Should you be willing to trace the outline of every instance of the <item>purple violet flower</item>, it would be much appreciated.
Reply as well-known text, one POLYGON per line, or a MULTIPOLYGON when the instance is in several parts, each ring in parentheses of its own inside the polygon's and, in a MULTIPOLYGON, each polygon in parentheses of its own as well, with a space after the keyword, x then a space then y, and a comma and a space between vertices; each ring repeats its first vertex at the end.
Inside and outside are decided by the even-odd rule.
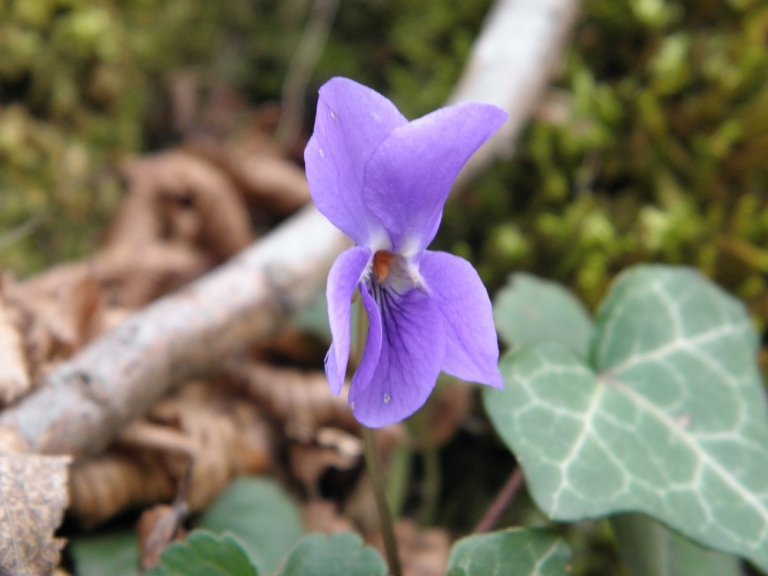
POLYGON ((426 250, 437 231, 452 183, 467 160, 504 122, 508 114, 493 105, 469 102, 443 108, 410 123, 387 98, 364 86, 345 78, 333 78, 321 88, 314 131, 304 153, 310 192, 320 212, 357 244, 340 255, 329 273, 326 292, 333 341, 325 360, 325 369, 332 392, 337 395, 342 391, 350 349, 350 308, 354 291, 358 289, 370 323, 362 357, 351 383, 349 401, 356 419, 368 427, 380 427, 406 419, 425 403, 441 370, 462 379, 502 388, 502 380, 497 367, 499 353, 489 297, 477 273, 466 260, 447 253, 426 250))

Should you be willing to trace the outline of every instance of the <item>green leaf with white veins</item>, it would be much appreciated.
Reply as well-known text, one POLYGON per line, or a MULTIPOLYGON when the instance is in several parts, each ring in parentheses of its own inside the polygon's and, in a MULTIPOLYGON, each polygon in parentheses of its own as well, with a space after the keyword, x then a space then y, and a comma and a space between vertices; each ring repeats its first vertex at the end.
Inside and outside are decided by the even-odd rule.
POLYGON ((447 576, 566 576, 570 571, 569 564, 571 555, 566 543, 555 534, 545 529, 534 528, 532 529, 513 529, 485 534, 472 535, 461 539, 454 544, 450 554, 447 576))
POLYGON ((549 342, 559 342, 580 356, 586 356, 593 331, 592 322, 587 311, 581 302, 562 285, 525 273, 510 274, 508 284, 497 293, 494 299, 493 313, 496 326, 503 340, 515 348, 526 345, 531 345, 549 342))
POLYGON ((627 511, 640 511, 654 517, 704 545, 744 556, 768 570, 768 417, 763 387, 756 363, 757 337, 741 304, 693 270, 658 266, 639 266, 620 276, 598 314, 591 352, 591 366, 559 344, 526 347, 504 359, 500 366, 507 389, 485 391, 485 405, 499 433, 521 460, 531 493, 539 506, 555 519, 569 521, 627 511))

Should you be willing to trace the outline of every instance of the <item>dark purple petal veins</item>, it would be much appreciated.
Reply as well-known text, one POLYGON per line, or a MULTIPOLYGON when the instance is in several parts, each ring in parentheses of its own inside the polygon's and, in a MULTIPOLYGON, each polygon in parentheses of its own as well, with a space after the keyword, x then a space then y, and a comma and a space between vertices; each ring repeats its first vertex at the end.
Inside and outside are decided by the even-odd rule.
POLYGON ((350 390, 349 399, 356 417, 363 424, 370 427, 379 427, 398 422, 411 415, 424 404, 435 384, 443 362, 445 346, 441 316, 430 296, 419 288, 398 289, 386 282, 380 283, 375 279, 370 279, 366 285, 378 307, 381 317, 382 337, 379 361, 369 382, 354 383, 350 390))

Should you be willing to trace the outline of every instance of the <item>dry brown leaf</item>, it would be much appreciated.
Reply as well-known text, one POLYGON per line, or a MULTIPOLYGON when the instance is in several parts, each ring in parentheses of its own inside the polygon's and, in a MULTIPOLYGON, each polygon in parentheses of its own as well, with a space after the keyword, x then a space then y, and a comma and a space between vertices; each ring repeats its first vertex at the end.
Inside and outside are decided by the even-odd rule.
POLYGON ((314 368, 321 366, 327 350, 327 343, 318 337, 289 326, 280 331, 275 337, 251 347, 248 355, 256 361, 307 368, 314 368))
POLYGON ((92 268, 112 306, 132 310, 138 309, 157 298, 173 291, 204 274, 213 264, 212 260, 200 251, 180 242, 149 243, 139 249, 126 245, 114 245, 101 252, 94 260, 92 268))
POLYGON ((355 528, 350 519, 344 516, 339 512, 337 504, 331 501, 315 499, 307 502, 302 506, 302 515, 305 528, 308 532, 320 531, 329 534, 346 531, 355 531, 355 528))
POLYGON ((283 217, 293 213, 311 200, 304 171, 296 164, 283 157, 282 153, 272 144, 270 135, 257 129, 249 131, 246 136, 233 143, 226 145, 214 140, 205 138, 196 138, 186 143, 184 149, 210 161, 228 174, 242 192, 245 198, 258 212, 265 211, 273 215, 283 217))
POLYGON ((184 539, 185 533, 182 525, 187 513, 186 506, 182 503, 171 505, 161 504, 145 511, 140 518, 137 524, 137 529, 141 554, 140 565, 142 571, 148 570, 159 562, 160 555, 171 542, 184 539))
MULTIPOLYGON (((303 485, 312 500, 320 497, 320 480, 330 467, 339 470, 350 470, 359 464, 362 449, 355 454, 345 453, 335 447, 327 447, 316 445, 291 444, 289 454, 290 466, 293 474, 303 485)), ((359 442, 359 439, 352 437, 359 442)))
POLYGON ((4 454, 0 456, 0 563, 0 573, 16 576, 43 576, 52 574, 59 560, 59 553, 64 541, 53 537, 54 530, 60 525, 67 503, 66 482, 69 457, 4 454))
POLYGON ((329 426, 352 432, 359 431, 359 424, 355 419, 344 398, 335 396, 330 392, 325 375, 320 371, 310 372, 287 368, 279 368, 262 363, 250 362, 232 362, 226 366, 227 377, 252 397, 275 419, 284 424, 285 433, 291 438, 303 443, 313 442, 317 430, 322 427, 329 426))
POLYGON ((235 475, 248 472, 253 473, 264 471, 271 463, 269 430, 258 413, 248 402, 228 395, 224 392, 204 383, 187 385, 176 395, 161 402, 152 409, 150 417, 154 422, 163 422, 179 428, 195 445, 192 470, 187 497, 190 510, 199 510, 212 500, 228 483, 235 475))
POLYGON ((8 311, 0 293, 0 405, 8 405, 26 393, 31 386, 31 381, 27 367, 22 338, 8 311))
POLYGON ((235 475, 264 472, 271 466, 271 441, 268 427, 251 403, 207 383, 195 382, 188 384, 172 396, 161 401, 151 410, 150 421, 140 420, 128 425, 121 434, 118 445, 104 456, 77 463, 72 467, 71 494, 71 512, 86 526, 99 522, 130 506, 137 506, 172 500, 178 496, 180 483, 185 479, 191 465, 189 483, 183 495, 184 503, 193 511, 203 509, 235 475))
MULTIPOLYGON (((446 573, 451 543, 446 531, 440 528, 420 529, 412 520, 405 519, 395 522, 395 533, 402 566, 403 576, 442 576, 446 573)), ((383 542, 381 535, 377 532, 370 542, 383 553, 383 542)))
POLYGON ((70 357, 75 351, 97 334, 101 332, 105 306, 100 287, 88 263, 77 263, 55 267, 25 282, 3 282, 3 292, 5 301, 24 340, 24 345, 32 382, 36 381, 52 365, 70 357))
POLYGON ((254 240, 248 213, 242 197, 229 178, 219 169, 200 157, 181 151, 171 151, 125 163, 123 170, 129 183, 129 193, 113 221, 107 245, 131 246, 135 250, 146 245, 161 242, 184 242, 200 250, 217 262, 222 262, 254 240))
POLYGON ((69 491, 70 511, 84 527, 90 527, 129 507, 145 505, 173 499, 176 488, 175 480, 164 470, 162 460, 156 456, 145 454, 140 456, 117 452, 112 452, 87 460, 76 462, 71 468, 69 491))

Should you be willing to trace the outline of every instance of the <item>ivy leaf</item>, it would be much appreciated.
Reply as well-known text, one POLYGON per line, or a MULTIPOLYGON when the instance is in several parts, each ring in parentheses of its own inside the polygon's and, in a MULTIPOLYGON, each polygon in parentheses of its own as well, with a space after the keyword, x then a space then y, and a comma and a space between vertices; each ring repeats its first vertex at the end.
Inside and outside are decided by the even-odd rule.
POLYGON ((610 519, 618 541, 618 547, 623 559, 630 568, 633 576, 743 576, 741 562, 737 557, 703 548, 646 516, 639 514, 619 514, 610 519))
POLYGON ((139 554, 138 539, 135 530, 125 530, 118 532, 84 536, 70 541, 69 548, 75 563, 75 575, 80 576, 139 576, 139 554))
POLYGON ((582 303, 566 289, 557 283, 541 279, 526 273, 517 273, 510 276, 508 285, 497 293, 494 304, 494 318, 497 329, 504 340, 515 348, 525 345, 534 345, 547 342, 559 342, 579 356, 586 357, 593 330, 592 320, 582 303))
POLYGON ((527 348, 506 357, 500 364, 507 390, 485 390, 485 405, 500 435, 520 458, 531 492, 538 505, 554 519, 569 521, 633 510, 647 513, 705 546, 744 556, 768 570, 768 417, 763 386, 756 362, 757 337, 741 304, 693 270, 658 266, 638 266, 620 277, 598 314, 590 357, 591 365, 560 344, 545 344, 527 348))
POLYGON ((450 554, 447 576, 504 576, 512 574, 516 576, 566 576, 569 572, 570 551, 565 543, 553 533, 545 529, 514 529, 479 535, 468 536, 455 543, 450 554))
POLYGON ((286 556, 295 543, 303 535, 303 524, 298 506, 276 481, 267 477, 242 476, 232 481, 202 515, 199 526, 215 534, 229 533, 236 538, 248 555, 252 564, 267 572, 274 571, 281 559, 286 556))
POLYGON ((250 562, 248 556, 235 538, 228 534, 218 537, 201 529, 191 532, 185 541, 173 543, 162 553, 159 564, 148 571, 146 576, 258 576, 258 572, 250 562))
POLYGON ((277 576, 385 576, 388 572, 387 566, 377 551, 369 546, 363 546, 363 542, 360 536, 351 532, 343 532, 329 536, 319 533, 311 534, 304 537, 298 542, 286 561, 284 568, 279 572, 277 576))

